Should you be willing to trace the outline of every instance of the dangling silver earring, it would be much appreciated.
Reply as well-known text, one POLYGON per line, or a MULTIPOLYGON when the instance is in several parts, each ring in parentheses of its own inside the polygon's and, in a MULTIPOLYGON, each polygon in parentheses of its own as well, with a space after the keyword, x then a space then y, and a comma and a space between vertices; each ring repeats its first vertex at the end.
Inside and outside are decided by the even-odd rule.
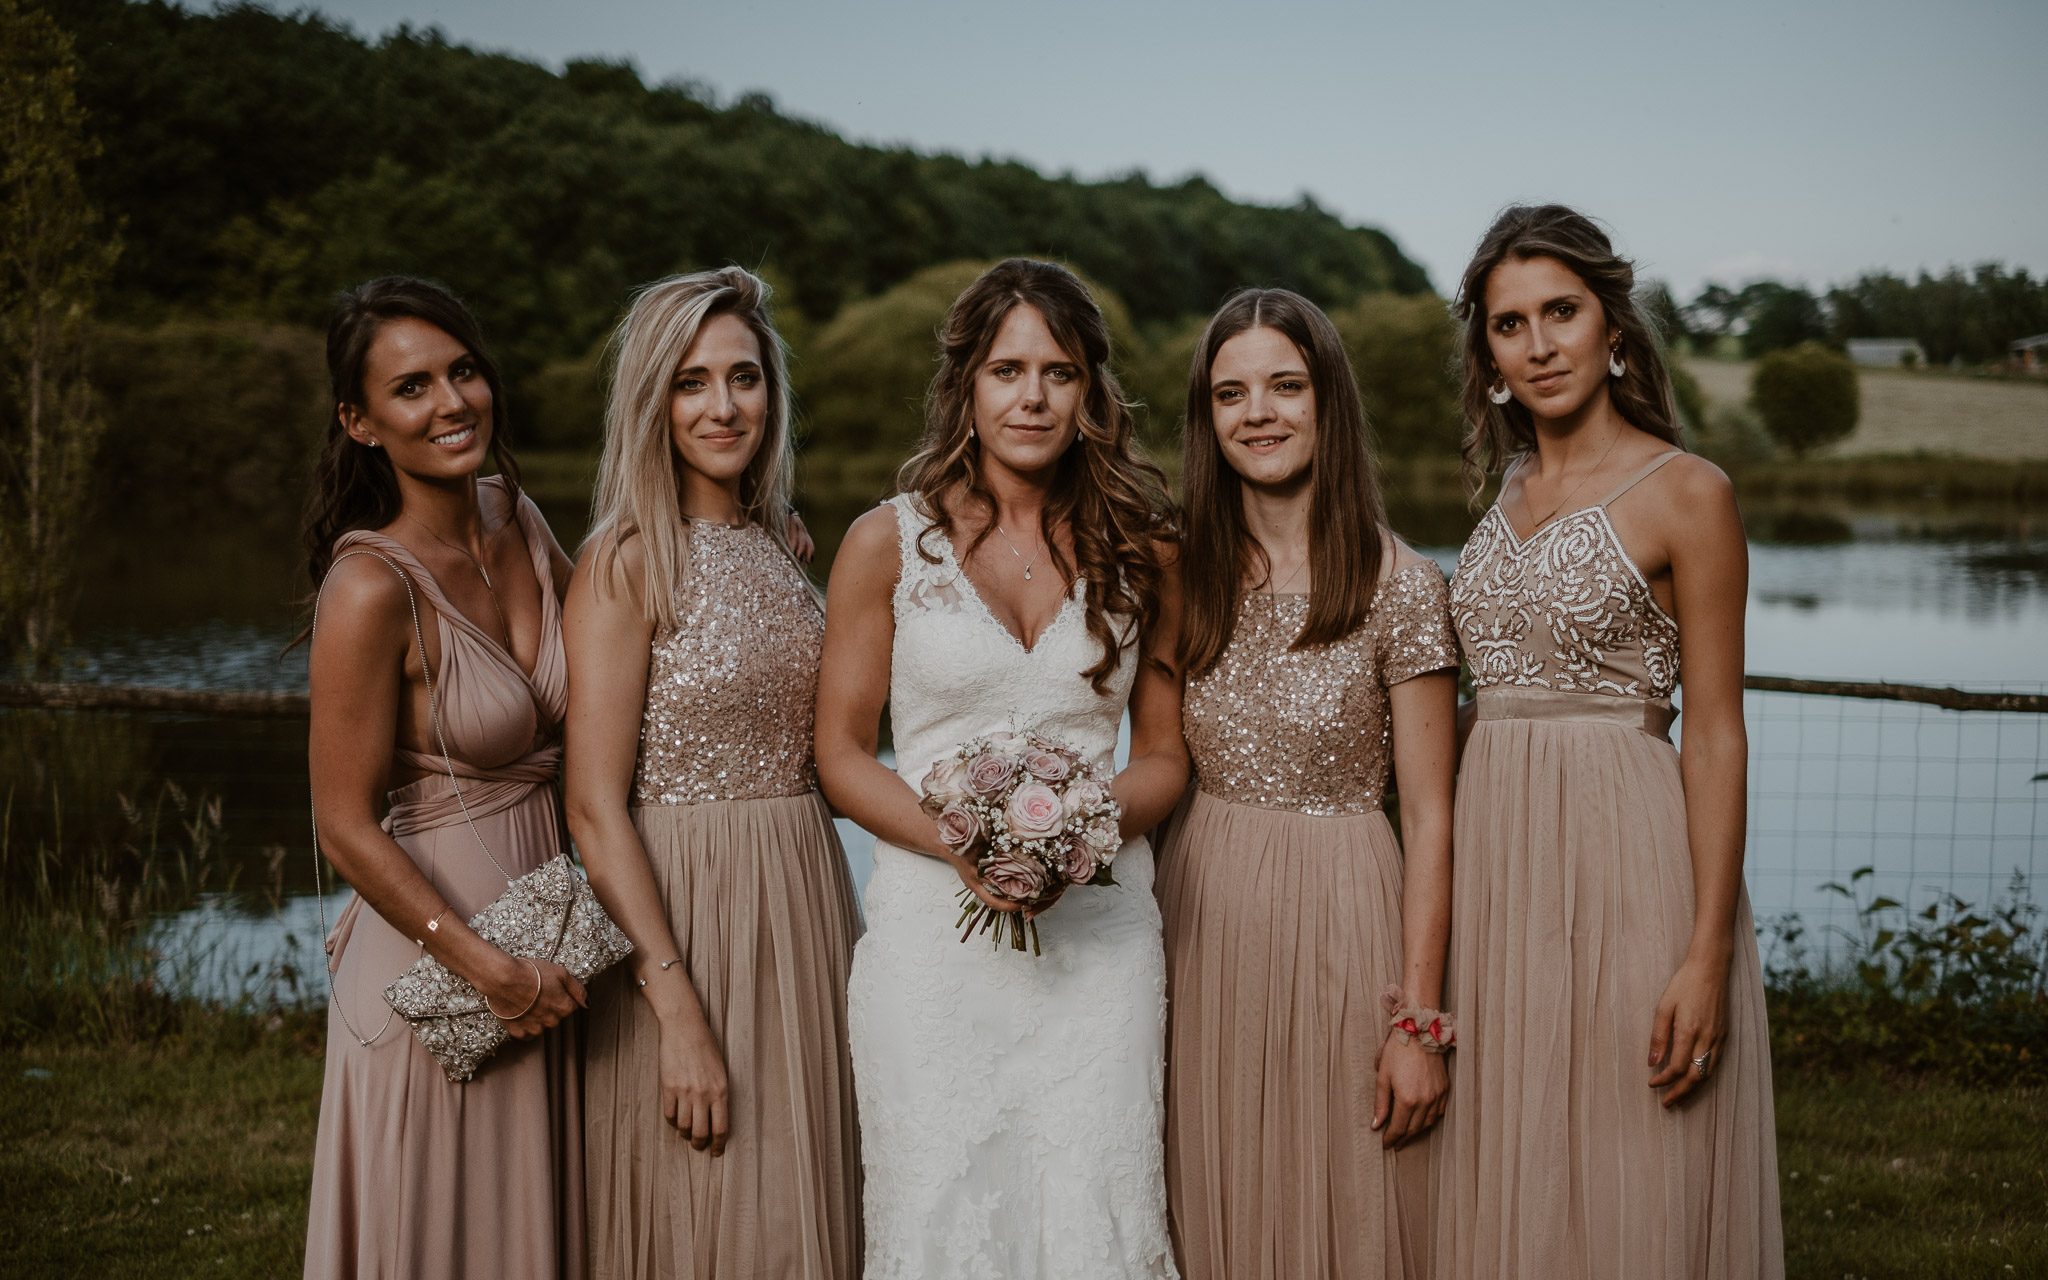
POLYGON ((1512 392, 1503 377, 1495 386, 1489 388, 1487 394, 1490 401, 1496 405, 1505 405, 1513 398, 1512 392))
POLYGON ((1620 357, 1617 348, 1610 348, 1610 358, 1608 367, 1611 377, 1620 378, 1626 373, 1626 367, 1620 357))

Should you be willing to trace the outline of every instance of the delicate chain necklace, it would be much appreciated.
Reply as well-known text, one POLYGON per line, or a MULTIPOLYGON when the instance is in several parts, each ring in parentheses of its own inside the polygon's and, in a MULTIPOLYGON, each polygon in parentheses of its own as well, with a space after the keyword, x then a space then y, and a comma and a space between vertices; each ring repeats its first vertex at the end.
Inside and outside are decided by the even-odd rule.
POLYGON ((407 512, 408 517, 436 541, 446 548, 455 551, 472 564, 482 579, 505 636, 504 648, 510 652, 511 632, 509 622, 486 569, 478 559, 464 548, 448 542, 415 514, 407 512))
MULTIPOLYGON (((1587 471, 1573 488, 1541 518, 1536 520, 1531 530, 1532 534, 1550 521, 1584 486, 1599 471, 1619 439, 1621 430, 1617 427, 1594 467, 1587 471)), ((1521 495, 1525 510, 1534 513, 1527 499, 1526 481, 1521 495)))
MULTIPOLYGON (((1301 559, 1290 573, 1278 582, 1270 585, 1268 594, 1277 597, 1285 593, 1285 589, 1306 569, 1309 557, 1306 551, 1301 559)), ((1268 579, 1271 584, 1271 576, 1269 571, 1268 579)))
POLYGON ((1032 567, 1043 552, 1045 545, 1043 538, 1030 561, 1026 562, 999 523, 995 526, 1016 559, 1023 564, 1023 577, 1026 582, 1030 581, 1032 577, 1032 567))

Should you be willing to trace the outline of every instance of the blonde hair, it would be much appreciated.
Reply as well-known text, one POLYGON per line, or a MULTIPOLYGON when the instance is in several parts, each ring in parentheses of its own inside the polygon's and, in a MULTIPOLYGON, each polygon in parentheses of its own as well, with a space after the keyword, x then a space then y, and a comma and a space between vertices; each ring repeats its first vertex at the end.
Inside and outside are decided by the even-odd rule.
POLYGON ((674 374, 709 320, 729 313, 744 322, 757 338, 768 392, 766 437, 741 477, 739 498, 745 520, 759 525, 787 552, 793 469, 785 348, 769 314, 770 285, 740 266, 669 277, 641 288, 607 346, 611 383, 591 528, 584 544, 600 547, 597 565, 601 582, 624 541, 637 535, 642 541, 642 591, 647 617, 662 631, 678 625, 676 600, 689 564, 688 523, 681 510, 678 471, 683 465, 671 442, 670 402, 674 374))

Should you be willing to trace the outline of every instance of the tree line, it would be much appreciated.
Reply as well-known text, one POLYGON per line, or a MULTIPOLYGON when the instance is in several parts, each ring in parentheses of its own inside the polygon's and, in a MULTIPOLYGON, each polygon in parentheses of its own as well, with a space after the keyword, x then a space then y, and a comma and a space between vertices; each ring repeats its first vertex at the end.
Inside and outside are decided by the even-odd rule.
POLYGON ((1660 308, 1669 331, 1688 336, 1696 349, 1713 351, 1725 337, 1734 337, 1748 359, 1814 341, 1840 350, 1850 338, 1911 338, 1919 341, 1931 363, 1992 364, 2006 361, 2011 341, 2048 332, 2048 278, 2034 279, 2025 268, 2012 269, 1991 261, 1967 270, 1953 266, 1939 276, 1922 271, 1913 280, 1888 272, 1865 273, 1851 282, 1816 293, 1803 285, 1762 280, 1735 287, 1710 282, 1691 303, 1680 307, 1665 293, 1660 308))
POLYGON ((244 4, 203 12, 156 1, 50 0, 50 9, 74 36, 82 66, 78 96, 104 152, 82 170, 89 195, 123 223, 127 248, 110 289, 110 304, 138 317, 199 310, 318 325, 335 288, 397 270, 435 276, 459 290, 480 313, 516 387, 548 361, 581 356, 614 320, 630 287, 681 269, 734 262, 774 272, 794 307, 817 323, 938 263, 1027 253, 1061 258, 1114 291, 1142 325, 1209 310, 1238 283, 1283 284, 1331 306, 1370 292, 1423 293, 1429 280, 1383 231, 1347 224, 1307 199, 1284 209, 1236 203, 1199 176, 1163 186, 1138 173, 1098 183, 1041 175, 1023 164, 850 144, 824 126, 785 115, 759 93, 724 102, 702 84, 649 84, 627 63, 575 60, 559 73, 516 57, 483 53, 409 26, 372 42, 310 11, 287 15, 244 4))

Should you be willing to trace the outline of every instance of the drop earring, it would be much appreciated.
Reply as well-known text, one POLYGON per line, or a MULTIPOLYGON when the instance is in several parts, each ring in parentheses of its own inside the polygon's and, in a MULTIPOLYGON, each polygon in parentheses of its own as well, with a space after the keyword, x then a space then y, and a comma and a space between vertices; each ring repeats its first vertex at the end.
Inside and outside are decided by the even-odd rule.
POLYGON ((1496 405, 1504 405, 1512 399, 1512 392, 1503 377, 1493 386, 1489 387, 1487 394, 1490 401, 1496 405))
POLYGON ((1618 344, 1610 349, 1610 356, 1608 367, 1611 377, 1620 378, 1626 373, 1626 367, 1619 354, 1618 344))

